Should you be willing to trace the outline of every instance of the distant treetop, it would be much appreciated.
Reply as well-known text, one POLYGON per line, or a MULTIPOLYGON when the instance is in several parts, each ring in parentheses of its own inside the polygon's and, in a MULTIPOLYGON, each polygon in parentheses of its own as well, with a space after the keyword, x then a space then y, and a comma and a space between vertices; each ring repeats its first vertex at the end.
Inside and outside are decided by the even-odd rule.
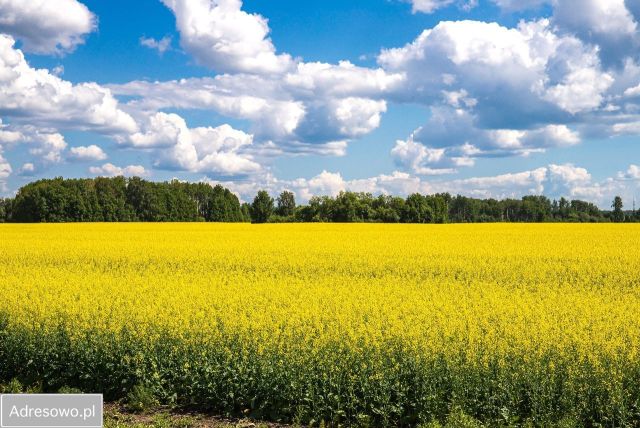
POLYGON ((264 190, 259 192, 251 204, 241 204, 237 196, 220 185, 212 186, 206 183, 189 183, 176 180, 168 182, 151 182, 137 177, 125 178, 64 179, 60 177, 36 181, 22 187, 14 198, 0 199, 0 222, 197 222, 319 222, 444 223, 511 222, 609 222, 640 221, 638 212, 624 212, 622 199, 617 196, 612 203, 613 211, 604 212, 592 203, 562 198, 552 201, 544 196, 525 196, 520 199, 478 199, 444 193, 432 195, 411 194, 407 198, 385 195, 375 196, 369 193, 341 192, 335 197, 313 196, 306 205, 297 205, 293 192, 283 191, 275 200, 264 190))

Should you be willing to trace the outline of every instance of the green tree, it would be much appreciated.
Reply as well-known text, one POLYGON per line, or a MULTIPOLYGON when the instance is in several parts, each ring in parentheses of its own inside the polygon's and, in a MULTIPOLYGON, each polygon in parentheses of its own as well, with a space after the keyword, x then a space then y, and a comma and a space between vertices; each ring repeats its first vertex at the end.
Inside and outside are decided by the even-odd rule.
POLYGON ((0 223, 8 222, 10 219, 10 215, 11 211, 10 209, 11 203, 11 199, 6 199, 0 198, 0 223))
POLYGON ((402 216, 402 221, 405 223, 433 223, 433 210, 426 197, 416 193, 411 195, 407 198, 402 216))
POLYGON ((245 222, 251 222, 251 205, 248 203, 243 203, 241 206, 242 220, 240 221, 245 222))
POLYGON ((293 193, 289 191, 284 191, 277 197, 277 204, 276 213, 281 216, 286 217, 292 216, 294 214, 296 206, 295 197, 293 193))
POLYGON ((616 222, 624 222, 625 218, 625 216, 623 210, 623 202, 621 197, 620 196, 616 196, 612 204, 613 212, 613 221, 616 222))
POLYGON ((266 191, 260 190, 256 196, 251 206, 251 218, 253 223, 266 223, 269 219, 269 217, 273 214, 274 206, 274 201, 266 191))
POLYGON ((357 222, 365 222, 370 221, 374 218, 373 199, 372 195, 367 193, 361 193, 346 191, 341 191, 335 199, 334 209, 332 215, 331 221, 346 223, 357 222))

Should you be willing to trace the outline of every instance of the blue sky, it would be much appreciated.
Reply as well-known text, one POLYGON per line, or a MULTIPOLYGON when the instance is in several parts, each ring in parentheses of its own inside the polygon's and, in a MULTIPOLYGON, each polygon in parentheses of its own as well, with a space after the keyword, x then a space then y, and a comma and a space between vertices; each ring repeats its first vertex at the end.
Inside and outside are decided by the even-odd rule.
POLYGON ((79 1, 11 0, 0 4, 0 194, 10 195, 28 181, 55 176, 140 175, 153 180, 180 179, 224 184, 247 201, 262 187, 275 194, 284 189, 293 190, 301 202, 316 194, 334 194, 342 190, 402 194, 446 191, 481 197, 510 197, 534 193, 590 200, 606 207, 617 193, 629 201, 640 193, 640 163, 637 139, 640 129, 639 3, 629 0, 312 0, 308 1, 202 0, 79 1))

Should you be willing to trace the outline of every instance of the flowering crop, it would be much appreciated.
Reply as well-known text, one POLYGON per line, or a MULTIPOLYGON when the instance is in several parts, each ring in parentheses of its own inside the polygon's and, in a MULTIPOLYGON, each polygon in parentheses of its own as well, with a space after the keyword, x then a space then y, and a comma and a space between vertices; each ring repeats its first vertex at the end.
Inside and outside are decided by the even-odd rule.
POLYGON ((99 224, 49 225, 0 225, 0 383, 16 377, 27 383, 42 382, 45 391, 69 385, 118 399, 138 383, 150 388, 162 402, 228 414, 248 414, 260 418, 316 424, 413 425, 443 419, 456 408, 491 424, 553 424, 565 418, 587 425, 623 426, 640 424, 640 228, 632 225, 387 225, 99 224))

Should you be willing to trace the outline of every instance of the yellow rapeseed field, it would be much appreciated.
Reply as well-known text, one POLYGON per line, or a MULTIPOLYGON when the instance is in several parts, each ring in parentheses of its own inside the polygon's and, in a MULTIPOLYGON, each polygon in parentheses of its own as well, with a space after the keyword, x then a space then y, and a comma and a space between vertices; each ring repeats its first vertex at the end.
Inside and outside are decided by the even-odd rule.
POLYGON ((104 393, 109 400, 123 397, 135 385, 143 386, 162 402, 237 415, 314 424, 415 425, 444 421, 451 412, 461 412, 492 425, 576 423, 582 425, 622 426, 640 424, 640 227, 631 225, 363 225, 309 224, 278 225, 212 224, 43 224, 39 225, 0 225, 0 383, 16 378, 50 391, 66 386, 104 393))

